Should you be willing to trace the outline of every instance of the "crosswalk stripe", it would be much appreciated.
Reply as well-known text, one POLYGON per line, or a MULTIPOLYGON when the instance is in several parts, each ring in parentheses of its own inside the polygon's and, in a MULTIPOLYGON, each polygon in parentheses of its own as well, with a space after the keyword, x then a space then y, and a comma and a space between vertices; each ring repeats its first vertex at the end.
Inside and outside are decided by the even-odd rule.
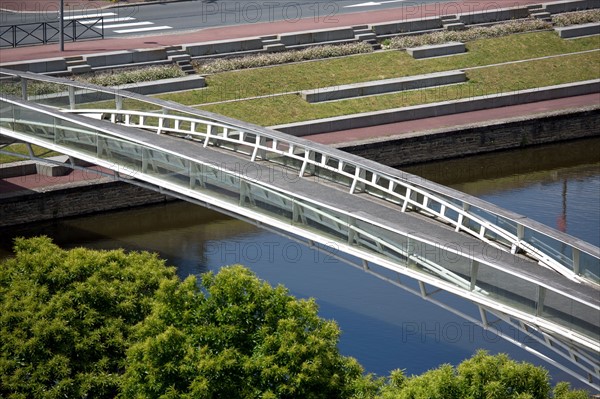
POLYGON ((75 15, 65 16, 64 18, 65 20, 80 19, 85 19, 101 17, 108 16, 112 16, 116 15, 116 14, 112 12, 108 12, 106 13, 97 13, 81 15, 75 15))
POLYGON ((142 21, 144 22, 137 22, 118 24, 108 25, 104 25, 105 30, 106 29, 110 29, 128 27, 140 26, 147 25, 151 25, 154 23, 146 21, 142 21))
MULTIPOLYGON (((131 17, 121 17, 119 18, 103 18, 103 22, 104 24, 117 22, 121 22, 135 20, 135 18, 131 17)), ((84 24, 92 24, 98 22, 97 18, 92 20, 83 20, 79 21, 79 23, 84 24)))
POLYGON ((113 32, 118 33, 131 33, 148 31, 159 30, 172 29, 172 27, 168 26, 154 26, 150 27, 135 29, 116 30, 113 32))

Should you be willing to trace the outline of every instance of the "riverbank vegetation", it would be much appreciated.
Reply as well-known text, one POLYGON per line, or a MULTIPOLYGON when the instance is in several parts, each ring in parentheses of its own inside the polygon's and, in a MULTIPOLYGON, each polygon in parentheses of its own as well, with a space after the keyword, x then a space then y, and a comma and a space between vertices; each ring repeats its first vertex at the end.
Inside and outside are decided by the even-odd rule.
POLYGON ((0 262, 0 397, 50 399, 68 397, 106 398, 335 398, 362 399, 418 398, 579 399, 587 398, 586 391, 572 390, 562 382, 552 388, 547 371, 531 364, 515 362, 504 355, 492 356, 482 351, 457 366, 444 365, 417 376, 406 376, 400 369, 380 378, 366 373, 355 359, 340 355, 337 346, 340 331, 335 322, 320 318, 315 300, 295 299, 283 286, 273 287, 242 266, 224 267, 220 272, 179 280, 174 271, 154 254, 144 252, 98 251, 81 248, 62 250, 45 237, 15 240, 15 257, 0 262))

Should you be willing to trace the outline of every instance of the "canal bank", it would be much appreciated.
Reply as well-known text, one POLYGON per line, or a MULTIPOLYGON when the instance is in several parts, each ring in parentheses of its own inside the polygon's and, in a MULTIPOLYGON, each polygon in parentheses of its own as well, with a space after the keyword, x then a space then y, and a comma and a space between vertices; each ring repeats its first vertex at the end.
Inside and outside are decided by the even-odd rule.
MULTIPOLYGON (((335 144, 340 149, 389 166, 405 166, 439 160, 464 157, 472 155, 574 140, 600 136, 600 103, 566 109, 553 110, 532 115, 522 115, 467 124, 450 126, 335 144)), ((43 176, 38 174, 14 177, 0 180, 0 227, 31 223, 166 202, 174 199, 164 195, 130 184, 99 176, 91 172, 76 171, 66 176, 43 176)), ((428 126, 428 119, 413 122, 428 126)))

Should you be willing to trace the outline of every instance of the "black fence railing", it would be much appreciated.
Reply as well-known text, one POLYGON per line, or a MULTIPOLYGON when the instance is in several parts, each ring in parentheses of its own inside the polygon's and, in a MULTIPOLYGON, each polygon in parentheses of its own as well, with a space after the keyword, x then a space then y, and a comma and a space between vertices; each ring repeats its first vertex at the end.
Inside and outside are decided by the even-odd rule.
MULTIPOLYGON (((26 46, 58 42, 60 33, 59 22, 40 22, 38 23, 29 23, 25 24, 0 26, 0 48, 26 46)), ((94 17, 92 18, 76 19, 64 21, 64 41, 74 41, 80 40, 104 38, 104 28, 103 17, 94 17)))

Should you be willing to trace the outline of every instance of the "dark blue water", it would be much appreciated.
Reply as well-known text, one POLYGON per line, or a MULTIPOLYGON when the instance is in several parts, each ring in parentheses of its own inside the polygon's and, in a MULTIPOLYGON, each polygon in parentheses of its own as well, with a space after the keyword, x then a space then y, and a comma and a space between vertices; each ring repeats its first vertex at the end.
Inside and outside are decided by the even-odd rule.
MULTIPOLYGON (((342 331, 339 347, 342 353, 357 358, 368 372, 385 375, 395 368, 405 369, 406 374, 417 374, 445 363, 457 364, 481 348, 494 353, 503 352, 518 360, 528 361, 549 368, 554 382, 567 380, 580 387, 584 386, 566 374, 525 351, 422 298, 352 267, 316 249, 307 247, 285 237, 186 203, 177 202, 171 204, 71 219, 24 228, 14 228, 0 233, 0 257, 8 253, 10 236, 47 234, 63 247, 84 246, 92 248, 122 248, 158 252, 169 264, 177 266, 180 277, 218 269, 224 265, 240 263, 250 268, 260 277, 274 285, 283 284, 297 297, 317 299, 322 317, 336 320, 342 331)), ((555 227, 561 227, 571 234, 600 245, 600 159, 595 151, 600 144, 600 140, 570 143, 567 151, 579 154, 573 157, 557 156, 565 153, 565 145, 419 166, 410 171, 452 186, 555 227)), ((477 316, 477 311, 472 305, 448 294, 438 293, 433 298, 477 316)), ((519 341, 528 340, 523 334, 506 327, 502 332, 519 341)), ((407 285, 417 290, 415 282, 405 281, 407 285)))

